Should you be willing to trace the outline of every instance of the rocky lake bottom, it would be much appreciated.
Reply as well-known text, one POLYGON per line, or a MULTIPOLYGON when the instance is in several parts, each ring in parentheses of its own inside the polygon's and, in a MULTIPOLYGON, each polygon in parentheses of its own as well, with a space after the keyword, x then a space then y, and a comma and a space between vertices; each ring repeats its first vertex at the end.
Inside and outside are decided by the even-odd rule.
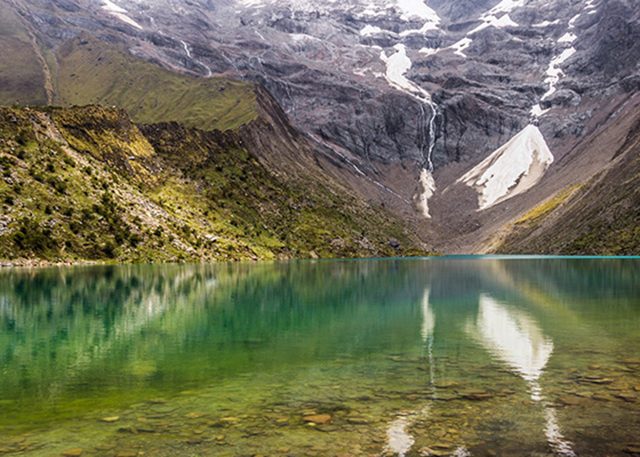
POLYGON ((475 258, 443 258, 169 266, 78 267, 0 270, 0 455, 17 456, 500 456, 640 456, 640 260, 628 259, 475 258))

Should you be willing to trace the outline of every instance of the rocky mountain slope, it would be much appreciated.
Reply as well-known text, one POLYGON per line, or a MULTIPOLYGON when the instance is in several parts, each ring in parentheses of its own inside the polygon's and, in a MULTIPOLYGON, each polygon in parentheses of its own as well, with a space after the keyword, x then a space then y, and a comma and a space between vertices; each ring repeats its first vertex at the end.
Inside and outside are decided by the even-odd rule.
MULTIPOLYGON (((500 252, 528 252, 600 255, 606 254, 623 255, 636 255, 640 250, 640 189, 637 182, 640 177, 640 109, 638 97, 635 97, 635 105, 632 115, 615 128, 628 132, 621 145, 617 146, 610 164, 602 171, 586 182, 565 188, 533 209, 518 220, 508 232, 505 239, 499 239, 496 250, 500 252)), ((612 132, 604 131, 594 141, 608 141, 601 136, 610 136, 612 132)))
MULTIPOLYGON (((520 221, 559 197, 574 198, 599 178, 612 189, 622 185, 609 172, 619 165, 618 151, 632 128, 625 120, 638 112, 634 99, 640 88, 640 5, 633 0, 351 0, 346 2, 311 0, 4 0, 0 20, 13 25, 0 34, 2 81, 0 103, 112 104, 126 109, 137 123, 179 121, 197 128, 235 128, 253 120, 239 79, 260 84, 284 110, 282 123, 289 119, 304 135, 310 167, 295 167, 293 147, 282 158, 276 134, 264 145, 259 133, 248 134, 263 165, 270 170, 310 169, 376 208, 382 205, 424 242, 442 252, 541 251, 540 243, 522 234, 520 221), (208 100, 217 91, 225 92, 224 102, 212 109, 208 100), (12 65, 12 56, 20 53, 29 64, 12 65)), ((560 242, 544 252, 582 252, 560 242)), ((544 240, 556 233, 548 223, 536 229, 544 240)), ((595 236, 595 225, 575 227, 595 236)), ((613 243, 600 252, 614 252, 613 243)))
POLYGON ((384 213, 367 206, 354 197, 346 197, 335 184, 303 173, 285 178, 277 176, 262 165, 242 132, 205 131, 175 123, 160 123, 135 126, 124 111, 90 106, 76 108, 0 109, 1 181, 0 258, 38 258, 52 261, 117 259, 123 261, 177 261, 349 256, 391 255, 410 252, 418 243, 384 213))

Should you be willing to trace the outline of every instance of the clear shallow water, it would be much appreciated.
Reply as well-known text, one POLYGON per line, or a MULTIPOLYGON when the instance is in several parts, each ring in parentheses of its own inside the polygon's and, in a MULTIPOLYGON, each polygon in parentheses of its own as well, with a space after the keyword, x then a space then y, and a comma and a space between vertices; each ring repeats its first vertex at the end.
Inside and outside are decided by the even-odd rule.
POLYGON ((568 456, 640 455, 640 259, 561 259, 445 258, 441 259, 333 261, 202 266, 132 266, 0 271, 0 455, 53 456, 82 449, 82 456, 253 456, 499 455, 568 456))

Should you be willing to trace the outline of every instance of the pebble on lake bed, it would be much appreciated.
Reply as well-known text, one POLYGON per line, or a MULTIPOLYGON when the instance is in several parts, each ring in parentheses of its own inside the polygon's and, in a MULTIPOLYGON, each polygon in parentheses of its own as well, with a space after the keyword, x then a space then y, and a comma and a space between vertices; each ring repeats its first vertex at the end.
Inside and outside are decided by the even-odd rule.
POLYGON ((83 453, 83 449, 79 448, 72 448, 74 449, 69 449, 63 452, 62 455, 64 457, 80 457, 83 453))
POLYGON ((120 450, 122 451, 118 451, 115 455, 115 457, 136 457, 138 456, 138 452, 133 450, 120 450))
POLYGON ((328 414, 317 414, 313 415, 310 415, 302 417, 304 421, 308 423, 312 423, 320 425, 322 425, 330 423, 332 419, 332 416, 328 414))

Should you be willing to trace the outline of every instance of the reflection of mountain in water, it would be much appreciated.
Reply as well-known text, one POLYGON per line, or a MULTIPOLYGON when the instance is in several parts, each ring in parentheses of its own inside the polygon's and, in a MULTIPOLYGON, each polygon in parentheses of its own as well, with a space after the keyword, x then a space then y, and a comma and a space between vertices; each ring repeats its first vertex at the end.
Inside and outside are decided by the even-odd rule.
MULTIPOLYGON (((412 260, 301 262, 250 265, 102 267, 0 272, 0 399, 34 399, 35 407, 53 399, 62 401, 77 394, 80 385, 84 395, 98 397, 107 391, 148 387, 161 391, 207 386, 245 374, 307 371, 326 366, 326 362, 343 358, 351 364, 376 367, 373 374, 402 382, 387 365, 389 357, 418 359, 427 369, 416 375, 429 382, 421 384, 437 402, 438 380, 444 380, 450 368, 441 361, 465 368, 495 360, 522 378, 544 412, 545 432, 554 452, 569 456, 570 444, 563 438, 556 411, 544 400, 544 370, 564 356, 567 342, 582 338, 607 349, 621 341, 602 330, 601 311, 590 300, 585 303, 590 313, 579 313, 580 301, 560 300, 571 295, 571 282, 591 265, 597 273, 606 268, 596 261, 437 260, 412 260)), ((606 297, 610 290, 618 290, 621 297, 611 306, 628 317, 629 325, 637 322, 638 262, 612 261, 606 265, 610 281, 577 281, 585 289, 578 296, 606 297)), ((431 413, 430 400, 412 410, 393 414, 389 440, 403 450, 411 440, 413 422, 431 413)))

